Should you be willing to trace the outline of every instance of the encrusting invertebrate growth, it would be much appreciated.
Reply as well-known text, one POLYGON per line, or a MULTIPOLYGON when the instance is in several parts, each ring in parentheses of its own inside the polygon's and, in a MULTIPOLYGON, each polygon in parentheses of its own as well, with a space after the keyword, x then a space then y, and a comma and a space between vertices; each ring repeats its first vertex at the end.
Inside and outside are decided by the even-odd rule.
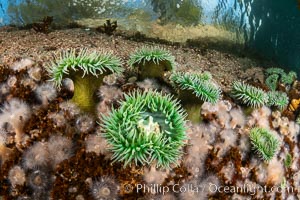
POLYGON ((266 161, 270 161, 275 155, 280 145, 278 140, 271 132, 264 128, 256 127, 255 127, 250 130, 250 134, 249 136, 254 150, 259 154, 262 159, 266 161))
POLYGON ((203 102, 209 102, 214 104, 220 99, 221 95, 221 90, 218 85, 215 84, 212 79, 212 75, 208 72, 205 72, 201 74, 197 74, 185 73, 176 72, 171 75, 170 79, 173 84, 175 88, 179 88, 178 92, 179 94, 179 98, 183 104, 184 104, 188 114, 188 118, 187 119, 197 123, 200 119, 200 109, 203 102))
POLYGON ((74 83, 74 94, 72 100, 74 102, 83 110, 88 112, 92 112, 95 107, 94 92, 99 88, 103 81, 103 77, 111 73, 121 73, 123 70, 120 59, 114 56, 110 53, 104 52, 91 52, 86 49, 82 49, 78 51, 72 49, 69 51, 65 51, 60 54, 60 56, 55 59, 47 69, 51 78, 50 80, 54 82, 57 87, 60 88, 63 78, 71 78, 74 83))
POLYGON ((137 50, 133 53, 131 55, 128 63, 131 67, 138 68, 139 74, 139 78, 143 80, 143 79, 148 78, 156 78, 163 79, 164 73, 168 71, 171 71, 175 69, 175 57, 171 55, 171 53, 163 49, 156 47, 150 47, 152 48, 145 47, 141 47, 143 48, 137 50))
POLYGON ((145 165, 146 164, 155 163, 157 167, 169 168, 171 164, 176 164, 182 153, 182 148, 185 144, 187 139, 185 129, 185 113, 176 100, 173 100, 171 96, 152 91, 145 93, 141 93, 136 91, 126 96, 118 110, 113 110, 109 116, 102 116, 103 120, 103 132, 113 154, 112 160, 124 162, 124 167, 131 163, 133 160, 136 165, 141 164, 145 165))

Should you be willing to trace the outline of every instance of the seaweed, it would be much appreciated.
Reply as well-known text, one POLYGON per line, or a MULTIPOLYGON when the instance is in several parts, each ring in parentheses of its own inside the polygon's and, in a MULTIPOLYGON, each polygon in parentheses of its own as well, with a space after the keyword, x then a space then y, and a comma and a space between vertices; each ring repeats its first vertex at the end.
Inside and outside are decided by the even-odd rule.
POLYGON ((36 32, 45 33, 45 34, 49 32, 49 29, 53 21, 53 17, 51 16, 47 16, 43 18, 41 22, 37 22, 32 24, 32 27, 36 32))
POLYGON ((113 35, 113 34, 116 30, 118 26, 117 23, 117 21, 112 21, 112 23, 110 19, 106 20, 106 24, 105 22, 102 26, 98 26, 96 29, 96 31, 97 31, 101 33, 104 33, 108 35, 113 35))

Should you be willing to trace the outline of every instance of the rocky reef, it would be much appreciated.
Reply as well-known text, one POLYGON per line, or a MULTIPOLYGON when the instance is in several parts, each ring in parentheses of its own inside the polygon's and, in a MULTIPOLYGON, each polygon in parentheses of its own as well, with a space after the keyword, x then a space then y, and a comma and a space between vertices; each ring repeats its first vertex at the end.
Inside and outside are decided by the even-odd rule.
MULTIPOLYGON (((299 167, 299 145, 298 136, 300 128, 297 122, 298 110, 299 89, 295 74, 274 69, 274 65, 268 62, 210 50, 205 50, 183 46, 155 44, 156 48, 168 50, 168 58, 172 55, 172 67, 161 70, 153 76, 147 77, 147 73, 141 75, 143 68, 133 69, 128 62, 133 53, 142 46, 154 46, 150 43, 128 40, 121 36, 111 36, 77 29, 54 31, 46 35, 27 30, 19 31, 9 27, 0 29, 1 39, 0 58, 0 196, 5 199, 182 199, 298 199, 300 195, 298 189, 300 180, 299 167), (71 100, 78 85, 71 77, 62 77, 57 88, 49 73, 49 65, 53 64, 60 52, 70 52, 69 59, 73 56, 76 62, 66 61, 75 72, 78 68, 90 67, 88 73, 93 74, 93 68, 87 65, 99 65, 103 60, 87 55, 87 50, 81 60, 80 53, 83 48, 93 52, 109 51, 120 59, 117 63, 119 73, 110 73, 101 78, 101 83, 89 97, 93 102, 93 109, 81 109, 80 102, 71 100), (199 98, 199 101, 187 102, 183 90, 192 96, 191 101, 199 98), (190 114, 197 115, 197 121, 185 120, 190 114), (191 110, 185 111, 190 102, 196 105, 191 110), (270 81, 270 75, 278 74, 276 81, 270 81), (264 70, 261 66, 272 70, 264 70)), ((146 52, 144 56, 157 64, 164 59, 146 52)))

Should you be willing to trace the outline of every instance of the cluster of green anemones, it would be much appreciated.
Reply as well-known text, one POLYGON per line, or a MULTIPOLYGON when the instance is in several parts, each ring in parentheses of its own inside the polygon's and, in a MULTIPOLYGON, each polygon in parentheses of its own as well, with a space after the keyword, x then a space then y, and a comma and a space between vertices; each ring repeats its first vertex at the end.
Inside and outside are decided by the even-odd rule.
POLYGON ((203 101, 205 102, 216 103, 220 98, 221 94, 221 90, 217 85, 212 82, 212 77, 210 73, 209 72, 205 72, 201 74, 182 73, 178 72, 177 73, 173 73, 170 78, 171 80, 174 84, 179 86, 181 90, 188 90, 192 92, 195 96, 199 98, 203 101))
POLYGON ((163 49, 162 48, 154 47, 148 48, 150 47, 143 47, 139 49, 138 49, 132 54, 131 55, 128 64, 132 67, 134 67, 141 64, 143 65, 147 62, 155 62, 153 63, 158 64, 161 62, 165 61, 168 67, 168 70, 172 70, 175 69, 175 58, 170 52, 163 49))
POLYGON ((266 85, 272 90, 276 90, 278 82, 279 82, 285 85, 286 86, 290 86, 297 78, 297 74, 293 71, 288 72, 290 73, 286 73, 283 69, 279 68, 269 68, 265 70, 265 72, 267 77, 265 81, 266 85))
POLYGON ((279 142, 276 138, 271 132, 266 129, 258 127, 255 127, 250 130, 250 139, 254 150, 259 154, 262 159, 266 161, 270 161, 275 155, 276 154, 279 147, 279 142))
POLYGON ((77 52, 76 49, 72 49, 69 51, 64 51, 59 54, 47 69, 51 79, 50 80, 54 82, 57 87, 60 87, 64 76, 69 74, 71 69, 74 72, 80 71, 83 77, 86 75, 91 74, 97 77, 102 74, 106 72, 115 73, 121 73, 123 70, 120 59, 114 56, 110 53, 104 52, 91 52, 86 49, 82 49, 77 52))
POLYGON ((236 81, 235 81, 232 86, 232 93, 233 97, 241 101, 248 106, 255 108, 256 108, 260 107, 264 105, 277 107, 281 110, 282 110, 288 105, 289 99, 286 93, 277 91, 272 91, 266 92, 259 88, 257 88, 248 84, 236 81))
MULTIPOLYGON (((169 168, 171 164, 177 164, 178 160, 182 154, 182 149, 186 142, 185 123, 186 114, 181 107, 178 101, 172 99, 172 96, 166 95, 153 91, 146 93, 141 93, 136 91, 128 95, 125 95, 125 99, 117 110, 113 110, 109 116, 102 116, 103 123, 102 125, 104 136, 107 140, 113 153, 112 160, 124 162, 124 167, 132 163, 145 165, 155 163, 157 167, 169 168)), ((85 49, 79 51, 73 50, 62 52, 51 64, 47 69, 50 75, 51 79, 55 83, 57 87, 61 86, 62 79, 66 75, 72 76, 77 84, 75 83, 74 101, 84 105, 89 108, 93 107, 94 103, 86 103, 80 99, 92 100, 94 89, 101 84, 103 76, 109 73, 122 73, 121 60, 109 53, 98 52, 91 52, 85 49)), ((218 101, 221 95, 221 90, 212 80, 212 75, 208 72, 197 74, 181 73, 177 72, 172 74, 170 80, 182 90, 187 90, 203 101, 214 103, 218 101)), ((266 104, 274 105, 282 109, 287 105, 288 99, 286 94, 274 91, 267 93, 260 89, 244 83, 234 81, 232 91, 233 96, 249 106, 256 108, 266 104)), ((142 48, 131 55, 129 62, 129 66, 136 66, 150 62, 159 65, 162 61, 164 66, 167 66, 167 70, 172 70, 175 66, 175 59, 170 53, 162 49, 156 48, 142 48)), ((268 161, 272 159, 276 153, 279 146, 279 141, 268 130, 261 128, 253 128, 250 132, 250 139, 253 147, 260 155, 264 160, 268 161)), ((292 73, 289 75, 281 76, 282 82, 289 82, 296 76, 292 73)), ((271 70, 274 75, 283 74, 283 71, 276 69, 271 70)), ((275 81, 270 79, 270 83, 274 89, 278 76, 275 81)))
POLYGON ((146 93, 134 92, 129 95, 126 95, 124 100, 118 110, 113 110, 109 116, 103 116, 103 128, 104 136, 107 140, 113 153, 113 161, 123 161, 125 167, 133 161, 137 164, 149 164, 155 162, 157 167, 163 167, 168 168, 173 163, 175 164, 182 154, 182 147, 184 146, 186 138, 185 127, 185 113, 177 101, 173 100, 171 96, 162 94, 157 92, 148 92, 146 93))
POLYGON ((266 104, 268 100, 268 98, 267 93, 260 89, 255 87, 248 84, 237 81, 235 81, 232 86, 232 94, 234 98, 239 100, 241 101, 248 106, 255 108, 261 107, 262 106, 266 104))

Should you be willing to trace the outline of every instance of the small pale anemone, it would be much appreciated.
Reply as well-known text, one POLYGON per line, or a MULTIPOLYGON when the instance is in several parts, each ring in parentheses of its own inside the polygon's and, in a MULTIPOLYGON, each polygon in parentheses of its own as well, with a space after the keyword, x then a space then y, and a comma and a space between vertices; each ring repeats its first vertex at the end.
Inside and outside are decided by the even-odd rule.
POLYGON ((4 103, 4 106, 0 109, 3 113, 0 113, 0 128, 2 128, 7 125, 11 125, 12 128, 15 133, 15 141, 18 145, 22 143, 24 138, 23 139, 24 135, 23 129, 26 122, 31 116, 31 110, 29 106, 24 102, 18 99, 14 98, 8 102, 4 103))
POLYGON ((47 191, 49 188, 51 184, 51 178, 49 176, 50 174, 48 172, 40 170, 33 170, 28 176, 28 184, 33 190, 37 192, 38 191, 47 191))
POLYGON ((170 173, 170 171, 168 170, 163 169, 163 170, 156 169, 154 166, 149 167, 151 168, 144 168, 144 173, 143 177, 146 183, 149 184, 163 184, 163 183, 170 173))
POLYGON ((29 77, 35 81, 40 81, 42 77, 42 69, 39 67, 31 67, 28 71, 28 73, 29 77))
POLYGON ((13 187, 14 187, 18 185, 24 185, 24 184, 26 181, 26 175, 24 170, 19 166, 15 166, 9 170, 8 179, 13 187))
POLYGON ((36 96, 40 102, 41 102, 43 106, 47 106, 49 102, 55 99, 57 95, 56 89, 54 87, 52 83, 43 83, 36 88, 35 92, 36 96))
POLYGON ((255 108, 261 107, 266 104, 268 100, 267 93, 260 89, 245 83, 235 81, 232 86, 232 94, 235 99, 239 100, 244 104, 245 104, 250 107, 255 108))
POLYGON ((280 143, 278 139, 268 130, 264 128, 256 127, 255 127, 250 130, 250 135, 249 135, 253 149, 259 154, 262 159, 266 161, 270 161, 275 155, 280 145, 280 143))
POLYGON ((185 131, 185 117, 186 115, 177 101, 172 99, 170 95, 163 95, 160 93, 154 91, 150 91, 146 93, 141 93, 136 91, 126 96, 118 110, 113 110, 109 116, 102 116, 103 122, 103 132, 113 154, 112 160, 124 162, 124 167, 134 161, 137 166, 139 162, 144 165, 156 162, 157 167, 169 168, 171 164, 176 164, 182 153, 182 148, 184 145, 187 138, 185 131))
POLYGON ((8 136, 7 135, 7 131, 5 130, 0 127, 0 166, 5 162, 8 160, 9 160, 10 156, 13 152, 14 151, 6 146, 8 136))
POLYGON ((11 88, 7 85, 9 84, 3 83, 1 84, 0 85, 0 100, 2 101, 7 94, 9 93, 10 89, 11 88))
POLYGON ((146 78, 148 79, 142 80, 144 81, 137 82, 137 86, 142 89, 146 92, 152 90, 156 90, 160 89, 160 86, 156 79, 146 78))
POLYGON ((48 144, 48 148, 52 166, 54 168, 61 162, 66 159, 68 159, 72 156, 73 150, 73 145, 72 140, 66 137, 61 136, 57 135, 52 135, 49 139, 48 144))
POLYGON ((122 98, 123 94, 122 90, 117 87, 113 86, 110 86, 104 85, 100 87, 97 93, 97 96, 103 100, 101 101, 107 101, 105 102, 111 103, 115 101, 120 100, 122 98))
POLYGON ((49 163, 50 159, 50 157, 47 145, 46 143, 38 142, 37 142, 28 149, 23 155, 23 166, 27 169, 33 169, 43 167, 47 167, 49 163))
MULTIPOLYGON (((201 177, 205 169, 205 161, 208 154, 209 149, 213 148, 212 147, 209 143, 209 139, 210 139, 208 135, 214 135, 209 132, 208 132, 204 129, 208 129, 208 128, 203 127, 205 126, 203 123, 198 125, 188 124, 188 126, 187 133, 190 139, 189 141, 189 145, 187 147, 187 153, 185 157, 184 164, 193 177, 201 177)), ((209 131, 212 131, 212 128, 210 128, 209 127, 209 131)))
POLYGON ((131 67, 138 68, 141 78, 141 79, 150 78, 163 78, 164 73, 167 71, 171 71, 175 69, 175 57, 171 55, 172 54, 168 51, 164 49, 157 47, 143 47, 140 49, 138 49, 133 53, 131 55, 128 63, 131 67))
POLYGON ((28 58, 22 58, 20 61, 16 61, 16 62, 12 64, 12 68, 14 71, 18 71, 18 72, 27 68, 27 69, 30 68, 33 64, 34 66, 34 61, 28 58))
POLYGON ((104 155, 108 155, 108 149, 107 141, 99 135, 93 134, 89 134, 91 135, 88 135, 85 141, 86 151, 87 152, 93 152, 97 154, 98 155, 102 154, 104 155))
POLYGON ((76 121, 76 128, 81 132, 85 132, 85 133, 93 129, 94 125, 94 120, 91 116, 87 115, 81 115, 83 116, 79 116, 76 121))
POLYGON ((4 129, 0 127, 0 145, 5 145, 7 141, 7 136, 8 138, 7 134, 7 131, 4 129))
POLYGON ((17 82, 17 79, 15 75, 11 76, 7 79, 7 85, 11 88, 15 86, 17 82))
POLYGON ((93 181, 91 188, 91 193, 95 200, 111 200, 118 199, 118 193, 119 187, 118 185, 113 178, 107 176, 103 176, 98 180, 93 181))
POLYGON ((69 51, 64 51, 57 57, 55 59, 47 69, 50 77, 50 81, 53 81, 58 88, 61 87, 63 78, 71 78, 74 83, 74 94, 72 100, 74 102, 82 109, 89 112, 93 112, 95 107, 94 96, 95 91, 99 88, 103 81, 104 76, 113 73, 121 73, 123 70, 120 59, 114 56, 110 53, 104 52, 91 52, 86 49, 82 49, 78 51, 72 49, 69 51))
POLYGON ((80 110, 77 105, 69 101, 65 101, 61 103, 60 104, 59 106, 61 110, 67 113, 73 118, 74 118, 78 115, 80 114, 80 110))
POLYGON ((268 163, 267 172, 267 183, 270 183, 277 186, 281 184, 283 180, 285 173, 284 167, 284 163, 280 160, 274 159, 268 163))
POLYGON ((55 126, 60 127, 64 127, 62 126, 66 125, 67 121, 66 117, 64 115, 63 111, 59 111, 58 113, 50 113, 48 114, 48 118, 52 120, 55 126))

